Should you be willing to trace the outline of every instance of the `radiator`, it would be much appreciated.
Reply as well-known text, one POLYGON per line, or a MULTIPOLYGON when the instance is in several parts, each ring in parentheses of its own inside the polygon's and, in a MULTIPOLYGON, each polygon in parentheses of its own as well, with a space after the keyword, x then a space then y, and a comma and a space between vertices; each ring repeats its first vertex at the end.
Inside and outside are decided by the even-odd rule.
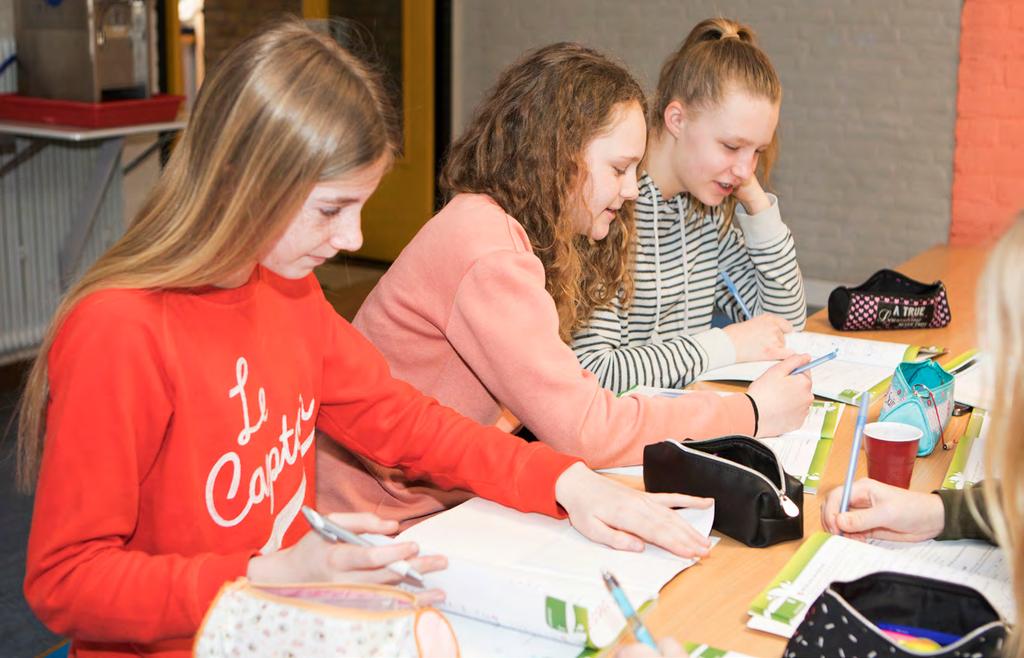
MULTIPOLYGON (((30 356, 38 345, 48 325, 62 293, 58 252, 70 232, 74 211, 83 203, 100 146, 98 142, 81 143, 54 141, 0 178, 0 364, 30 356)), ((85 245, 76 277, 123 233, 122 171, 117 165, 98 210, 93 229, 85 245)), ((33 140, 0 136, 0 170, 31 144, 33 140)))

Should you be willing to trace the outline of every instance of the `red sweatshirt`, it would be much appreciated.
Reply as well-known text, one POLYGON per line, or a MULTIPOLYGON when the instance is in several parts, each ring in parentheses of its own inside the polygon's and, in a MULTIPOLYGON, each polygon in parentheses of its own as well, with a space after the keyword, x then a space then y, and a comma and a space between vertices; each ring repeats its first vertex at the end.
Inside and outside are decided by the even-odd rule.
POLYGON ((444 488, 464 488, 518 509, 555 515, 554 482, 573 459, 472 422, 392 377, 381 355, 326 303, 314 277, 289 282, 260 267, 242 288, 183 291, 107 290, 83 299, 65 321, 49 355, 50 398, 45 446, 28 549, 25 595, 32 609, 50 629, 73 638, 72 656, 186 656, 203 615, 223 583, 245 574, 250 557, 291 545, 308 530, 298 508, 315 502, 314 430, 321 430, 355 452, 385 465, 403 465, 411 477, 427 476, 444 488))

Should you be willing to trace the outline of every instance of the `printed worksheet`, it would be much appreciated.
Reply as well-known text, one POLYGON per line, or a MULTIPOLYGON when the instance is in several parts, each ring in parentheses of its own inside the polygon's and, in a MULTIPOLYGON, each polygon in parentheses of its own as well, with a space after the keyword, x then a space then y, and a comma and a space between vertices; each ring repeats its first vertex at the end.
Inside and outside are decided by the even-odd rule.
MULTIPOLYGON (((812 390, 815 395, 826 398, 849 403, 855 402, 861 393, 879 387, 891 377, 897 365, 905 360, 913 360, 923 355, 937 353, 940 348, 932 347, 923 348, 907 344, 850 338, 810 332, 795 332, 786 335, 786 345, 796 352, 810 354, 812 358, 818 358, 838 348, 838 357, 811 370, 812 390)), ((758 361, 734 364, 708 371, 698 377, 698 381, 754 381, 779 361, 758 361)))
POLYGON ((875 540, 868 540, 869 544, 904 554, 908 557, 946 566, 975 575, 997 580, 1006 577, 1009 572, 1009 565, 1002 550, 997 546, 973 540, 902 542, 875 540))
POLYGON ((987 410, 975 407, 971 414, 971 418, 963 436, 959 441, 942 485, 942 489, 963 489, 984 479, 984 454, 989 426, 987 410))
POLYGON ((980 352, 975 354, 958 367, 951 368, 955 377, 954 392, 954 401, 977 408, 988 409, 991 405, 991 395, 988 389, 992 380, 992 359, 980 352))
POLYGON ((786 472, 800 480, 804 485, 804 493, 815 494, 828 461, 835 433, 846 405, 842 403, 827 401, 814 401, 802 426, 796 430, 784 434, 778 437, 767 437, 759 439, 775 452, 786 472))

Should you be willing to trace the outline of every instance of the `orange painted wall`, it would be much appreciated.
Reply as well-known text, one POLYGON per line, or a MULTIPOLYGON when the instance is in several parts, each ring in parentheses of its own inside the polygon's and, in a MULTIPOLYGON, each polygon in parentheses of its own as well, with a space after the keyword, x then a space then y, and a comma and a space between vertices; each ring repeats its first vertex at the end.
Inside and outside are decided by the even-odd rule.
POLYGON ((951 244, 972 244, 988 242, 1004 230, 1017 211, 1024 207, 1024 0, 965 0, 962 14, 956 133, 950 238, 951 244))

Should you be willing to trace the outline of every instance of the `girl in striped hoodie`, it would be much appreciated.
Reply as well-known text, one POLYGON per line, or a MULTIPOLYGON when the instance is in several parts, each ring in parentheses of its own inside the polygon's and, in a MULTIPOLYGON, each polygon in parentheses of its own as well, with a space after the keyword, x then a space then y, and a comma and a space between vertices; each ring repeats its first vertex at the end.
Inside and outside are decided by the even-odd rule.
POLYGON ((649 124, 648 147, 641 170, 636 211, 637 242, 632 300, 624 290, 608 305, 594 310, 587 325, 574 334, 573 347, 581 363, 611 390, 624 391, 638 385, 680 388, 707 370, 737 362, 785 358, 792 353, 785 346, 784 333, 803 328, 807 311, 792 235, 781 219, 778 198, 764 191, 758 177, 766 178, 775 155, 781 88, 776 71, 756 42, 752 29, 728 19, 720 18, 701 21, 663 66, 649 124), (712 314, 717 307, 735 322, 723 329, 711 328, 712 314), (742 304, 727 290, 722 273, 735 283, 742 304))

